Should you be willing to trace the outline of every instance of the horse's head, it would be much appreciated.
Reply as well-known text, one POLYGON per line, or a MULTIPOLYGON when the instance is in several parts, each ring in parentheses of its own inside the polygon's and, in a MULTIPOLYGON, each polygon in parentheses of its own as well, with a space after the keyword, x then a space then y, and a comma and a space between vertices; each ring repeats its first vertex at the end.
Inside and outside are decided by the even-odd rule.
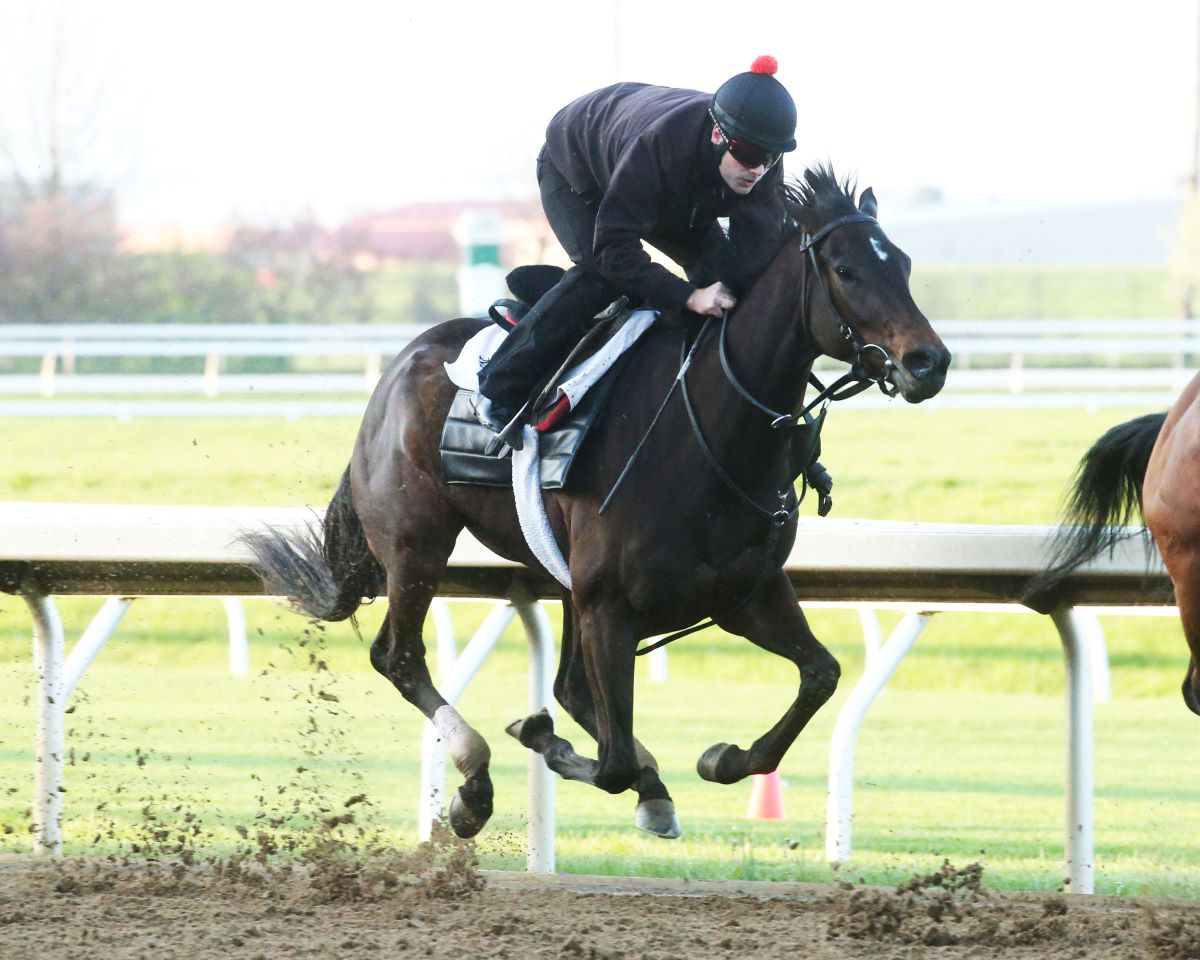
POLYGON ((804 255, 809 259, 808 294, 810 336, 825 355, 861 366, 868 376, 891 383, 908 402, 916 403, 934 396, 943 387, 951 355, 911 297, 909 284, 910 258, 889 240, 875 220, 878 205, 871 189, 865 189, 855 205, 853 185, 838 182, 831 169, 822 166, 805 171, 804 182, 789 183, 787 204, 804 255))

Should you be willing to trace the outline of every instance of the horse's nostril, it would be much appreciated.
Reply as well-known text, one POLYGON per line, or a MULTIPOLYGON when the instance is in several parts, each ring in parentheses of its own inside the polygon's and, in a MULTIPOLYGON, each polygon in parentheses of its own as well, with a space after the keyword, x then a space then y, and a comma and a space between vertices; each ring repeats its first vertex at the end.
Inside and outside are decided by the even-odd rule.
POLYGON ((910 374, 919 379, 928 376, 934 369, 937 359, 934 351, 920 348, 906 352, 903 357, 903 364, 910 374))
POLYGON ((949 351, 945 349, 934 349, 918 348, 903 354, 903 365, 914 378, 922 379, 936 374, 944 376, 950 363, 951 357, 949 351))

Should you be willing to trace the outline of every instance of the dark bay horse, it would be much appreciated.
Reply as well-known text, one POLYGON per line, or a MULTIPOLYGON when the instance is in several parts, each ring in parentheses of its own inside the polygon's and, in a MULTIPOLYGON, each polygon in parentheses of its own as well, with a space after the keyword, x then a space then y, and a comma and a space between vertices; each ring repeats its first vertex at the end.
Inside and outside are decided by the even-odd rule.
POLYGON ((1172 582, 1191 659, 1182 687, 1183 699, 1190 710, 1200 715, 1200 374, 1195 376, 1168 412, 1144 415, 1111 428, 1084 454, 1069 492, 1051 568, 1030 582, 1025 601, 1036 609, 1046 609, 1056 588, 1067 574, 1128 535, 1127 526, 1140 516, 1160 554, 1172 582))
MULTIPOLYGON (((720 627, 788 660, 800 670, 799 693, 783 717, 747 749, 720 742, 701 755, 697 771, 707 780, 728 784, 776 768, 789 746, 838 684, 840 666, 810 630, 783 567, 795 537, 796 498, 790 446, 812 363, 822 354, 856 364, 914 404, 935 395, 943 385, 951 356, 910 296, 908 258, 880 229, 870 188, 855 203, 853 187, 820 167, 789 188, 787 206, 792 223, 776 258, 717 332, 701 339, 682 381, 649 434, 625 484, 603 514, 598 511, 681 371, 684 326, 655 323, 619 375, 602 422, 586 439, 566 490, 544 494, 548 519, 569 567, 572 589, 563 593, 564 629, 554 692, 559 704, 598 742, 598 760, 581 756, 556 733, 545 711, 513 724, 507 731, 544 757, 551 770, 613 792, 637 790, 636 825, 660 836, 678 836, 680 826, 653 757, 633 736, 634 662, 638 642, 712 617, 720 627)), ((442 367, 486 321, 460 318, 433 327, 414 340, 388 367, 369 402, 348 468, 326 514, 323 531, 293 541, 270 535, 249 538, 269 593, 288 597, 311 618, 333 620, 351 617, 363 598, 387 591, 387 615, 371 648, 371 664, 436 726, 465 781, 449 805, 450 826, 462 838, 477 834, 493 811, 488 744, 434 688, 426 663, 421 627, 457 537, 464 526, 492 551, 542 571, 520 533, 511 490, 445 484, 439 462, 439 435, 455 390, 442 367)))

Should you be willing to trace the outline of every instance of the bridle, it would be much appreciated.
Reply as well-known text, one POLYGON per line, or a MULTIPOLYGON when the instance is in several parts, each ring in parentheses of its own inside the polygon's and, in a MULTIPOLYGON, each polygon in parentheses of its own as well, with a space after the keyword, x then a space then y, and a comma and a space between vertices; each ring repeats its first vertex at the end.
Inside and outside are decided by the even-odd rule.
MULTIPOLYGON (((852 396, 876 383, 884 394, 890 397, 895 396, 899 389, 897 385, 888 383, 888 377, 895 367, 895 362, 889 352, 879 344, 865 342, 842 315, 831 295, 817 259, 816 249, 820 241, 842 226, 858 222, 878 224, 877 218, 858 211, 836 219, 825 225, 812 235, 802 234, 799 249, 801 253, 807 253, 814 277, 827 305, 837 319, 841 337, 851 344, 855 352, 855 358, 849 371, 828 388, 823 387, 815 377, 809 379, 821 392, 806 410, 828 398, 837 400, 852 396), (877 376, 871 375, 863 362, 864 354, 872 350, 877 351, 883 358, 883 373, 877 376), (850 391, 833 395, 848 384, 856 385, 850 391)), ((807 293, 805 289, 807 274, 801 274, 801 301, 806 303, 807 293)), ((809 335, 811 340, 811 319, 809 319, 809 335)))

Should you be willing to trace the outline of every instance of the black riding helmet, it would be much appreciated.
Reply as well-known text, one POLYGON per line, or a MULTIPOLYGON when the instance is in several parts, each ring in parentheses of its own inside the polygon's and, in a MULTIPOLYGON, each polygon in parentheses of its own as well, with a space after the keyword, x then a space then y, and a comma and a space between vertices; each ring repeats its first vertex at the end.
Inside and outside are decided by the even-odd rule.
POLYGON ((746 141, 773 153, 791 152, 798 145, 794 137, 797 120, 797 110, 793 99, 774 75, 777 69, 777 60, 770 56, 758 56, 749 71, 735 75, 720 86, 713 97, 710 109, 713 119, 729 139, 746 141))

